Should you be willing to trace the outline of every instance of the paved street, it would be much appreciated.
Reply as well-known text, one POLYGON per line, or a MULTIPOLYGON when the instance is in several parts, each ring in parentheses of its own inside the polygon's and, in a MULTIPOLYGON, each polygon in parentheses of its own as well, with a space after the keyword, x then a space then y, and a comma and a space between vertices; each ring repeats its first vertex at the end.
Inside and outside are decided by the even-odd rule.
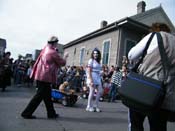
MULTIPOLYGON (((74 107, 65 107, 57 103, 54 104, 56 111, 60 114, 60 118, 53 120, 47 119, 46 114, 44 103, 41 103, 40 105, 34 113, 37 117, 37 119, 31 120, 24 119, 20 117, 20 113, 25 107, 35 92, 35 88, 17 87, 8 87, 6 92, 0 92, 0 131, 127 131, 127 108, 120 103, 120 100, 115 103, 101 102, 100 106, 103 112, 99 113, 94 113, 86 112, 85 109, 87 101, 83 99, 79 99, 74 107)), ((173 131, 175 128, 175 123, 168 123, 168 131, 173 131)), ((147 119, 144 124, 145 127, 145 131, 149 131, 147 119)))

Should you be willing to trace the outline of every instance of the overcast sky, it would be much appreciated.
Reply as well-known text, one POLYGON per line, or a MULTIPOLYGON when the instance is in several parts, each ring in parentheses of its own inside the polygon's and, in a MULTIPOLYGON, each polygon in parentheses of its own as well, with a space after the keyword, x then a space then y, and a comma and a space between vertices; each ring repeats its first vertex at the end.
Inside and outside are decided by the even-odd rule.
MULTIPOLYGON (((33 53, 35 49, 41 49, 46 43, 48 39, 51 35, 55 35, 59 37, 60 43, 65 44, 84 35, 100 28, 100 22, 105 19, 109 24, 125 17, 135 15, 137 12, 137 3, 142 0, 0 0, 0 38, 3 38, 7 40, 7 47, 6 51, 12 51, 12 57, 17 58, 18 54, 24 55, 27 53, 33 53)), ((161 4, 163 8, 174 25, 175 25, 175 15, 172 14, 175 12, 175 0, 145 0, 146 4, 146 10, 157 7, 161 4)))

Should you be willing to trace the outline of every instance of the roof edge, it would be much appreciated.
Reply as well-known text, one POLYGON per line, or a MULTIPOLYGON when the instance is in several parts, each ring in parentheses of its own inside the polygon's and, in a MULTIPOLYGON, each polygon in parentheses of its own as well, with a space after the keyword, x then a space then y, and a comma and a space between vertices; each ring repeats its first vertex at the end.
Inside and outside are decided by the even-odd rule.
POLYGON ((147 29, 150 27, 144 24, 134 20, 134 19, 128 17, 124 17, 126 18, 123 18, 117 21, 112 23, 105 27, 97 30, 81 37, 72 41, 68 43, 63 46, 64 49, 74 45, 79 42, 81 42, 92 38, 96 36, 98 36, 107 32, 109 32, 113 31, 117 29, 124 24, 128 23, 132 23, 133 25, 133 22, 136 26, 136 24, 143 28, 143 26, 146 30, 147 29))

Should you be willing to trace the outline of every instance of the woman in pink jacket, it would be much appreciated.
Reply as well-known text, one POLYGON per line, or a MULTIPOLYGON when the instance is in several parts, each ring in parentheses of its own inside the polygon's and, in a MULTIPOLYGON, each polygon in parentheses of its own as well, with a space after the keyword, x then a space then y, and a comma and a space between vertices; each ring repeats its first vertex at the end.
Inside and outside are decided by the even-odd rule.
POLYGON ((51 99, 51 84, 55 84, 56 82, 57 72, 58 68, 65 65, 66 64, 66 60, 68 56, 67 52, 64 56, 64 58, 61 58, 56 50, 56 47, 58 42, 58 38, 54 36, 53 36, 48 40, 48 44, 46 46, 41 52, 38 58, 35 63, 32 71, 31 76, 35 81, 36 79, 38 89, 36 93, 29 103, 25 109, 22 113, 21 116, 26 119, 35 119, 36 117, 32 115, 33 113, 41 102, 43 100, 45 104, 47 111, 47 117, 50 118, 56 118, 59 116, 54 109, 52 100, 51 99))

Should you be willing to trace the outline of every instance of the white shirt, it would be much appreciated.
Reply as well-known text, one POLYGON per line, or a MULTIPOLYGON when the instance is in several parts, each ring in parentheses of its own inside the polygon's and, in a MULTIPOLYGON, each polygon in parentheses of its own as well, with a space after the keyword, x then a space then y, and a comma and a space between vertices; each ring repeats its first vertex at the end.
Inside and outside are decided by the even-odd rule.
MULTIPOLYGON (((128 59, 131 60, 135 60, 139 58, 142 54, 144 49, 145 49, 146 45, 146 44, 152 33, 150 33, 144 37, 140 42, 129 51, 128 55, 128 59)), ((153 37, 153 38, 148 48, 147 53, 147 54, 152 53, 152 51, 158 47, 157 35, 155 34, 153 37)))

